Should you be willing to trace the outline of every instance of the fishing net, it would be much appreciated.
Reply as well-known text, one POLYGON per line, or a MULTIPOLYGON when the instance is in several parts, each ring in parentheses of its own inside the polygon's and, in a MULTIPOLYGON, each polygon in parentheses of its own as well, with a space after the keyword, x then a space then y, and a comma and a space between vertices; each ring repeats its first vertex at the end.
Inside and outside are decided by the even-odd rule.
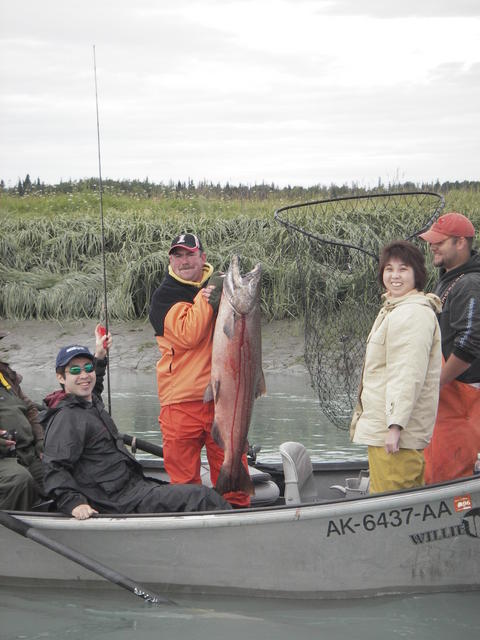
POLYGON ((325 200, 283 207, 275 212, 275 219, 287 228, 296 258, 300 285, 299 295, 303 306, 305 329, 305 361, 310 374, 312 386, 317 393, 322 411, 337 428, 348 429, 356 400, 365 351, 366 339, 381 304, 381 289, 377 279, 378 257, 382 247, 393 240, 404 239, 415 241, 415 237, 427 228, 440 213, 444 205, 443 197, 435 193, 425 192, 411 192, 368 195, 325 200))

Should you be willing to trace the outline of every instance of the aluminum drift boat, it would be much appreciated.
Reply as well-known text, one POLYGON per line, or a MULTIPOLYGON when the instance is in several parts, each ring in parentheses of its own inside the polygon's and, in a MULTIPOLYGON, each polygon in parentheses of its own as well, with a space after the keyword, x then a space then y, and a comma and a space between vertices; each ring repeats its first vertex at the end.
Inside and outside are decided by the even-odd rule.
MULTIPOLYGON (((341 598, 383 594, 480 589, 480 476, 411 490, 368 496, 365 492, 365 462, 319 462, 309 466, 309 458, 291 447, 294 443, 281 444, 283 463, 268 465, 256 462, 256 486, 264 493, 262 506, 226 512, 181 514, 102 516, 81 522, 55 513, 10 513, 48 536, 140 582, 165 593, 212 593, 297 598, 341 598), (273 504, 266 505, 270 482, 279 488, 272 493, 273 504)), ((1 581, 8 584, 49 580, 52 587, 107 585, 101 578, 61 556, 0 526, 1 564, 1 581)), ((146 463, 148 474, 163 474, 160 460, 146 463)))

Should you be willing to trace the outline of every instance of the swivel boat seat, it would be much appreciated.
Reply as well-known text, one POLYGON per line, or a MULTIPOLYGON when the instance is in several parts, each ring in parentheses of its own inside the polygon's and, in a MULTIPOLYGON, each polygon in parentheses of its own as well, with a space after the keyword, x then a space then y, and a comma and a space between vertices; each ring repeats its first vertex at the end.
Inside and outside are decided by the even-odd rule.
POLYGON ((284 442, 279 447, 282 459, 285 483, 284 497, 286 505, 291 506, 299 505, 303 503, 314 502, 318 500, 318 494, 314 478, 312 465, 310 457, 304 446, 297 442, 284 442))

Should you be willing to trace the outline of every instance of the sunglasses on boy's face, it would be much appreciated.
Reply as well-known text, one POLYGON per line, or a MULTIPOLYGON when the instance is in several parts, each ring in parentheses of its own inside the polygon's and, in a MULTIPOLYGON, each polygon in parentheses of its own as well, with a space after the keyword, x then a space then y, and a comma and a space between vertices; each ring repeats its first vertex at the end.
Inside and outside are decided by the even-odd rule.
POLYGON ((91 373, 93 372, 95 367, 93 363, 88 363, 83 366, 84 367, 76 365, 75 365, 68 368, 68 372, 72 375, 78 375, 83 371, 85 371, 85 373, 91 373))

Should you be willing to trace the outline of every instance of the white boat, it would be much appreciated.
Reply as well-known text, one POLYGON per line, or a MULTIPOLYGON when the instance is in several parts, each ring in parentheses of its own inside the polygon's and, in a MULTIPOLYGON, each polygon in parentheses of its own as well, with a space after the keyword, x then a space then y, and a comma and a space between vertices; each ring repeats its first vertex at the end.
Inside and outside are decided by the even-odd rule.
MULTIPOLYGON (((342 598, 385 594, 480 589, 480 475, 416 489, 368 496, 365 462, 317 462, 311 467, 303 446, 285 442, 281 447, 284 465, 255 463, 256 502, 252 508, 221 512, 144 515, 105 515, 81 521, 51 512, 9 512, 23 522, 53 539, 161 593, 212 593, 297 598, 342 598)), ((96 574, 4 527, 0 527, 1 562, 0 567, 1 582, 5 584, 48 582, 56 587, 107 584, 96 574)), ((162 473, 161 461, 146 462, 147 472, 162 473)))

